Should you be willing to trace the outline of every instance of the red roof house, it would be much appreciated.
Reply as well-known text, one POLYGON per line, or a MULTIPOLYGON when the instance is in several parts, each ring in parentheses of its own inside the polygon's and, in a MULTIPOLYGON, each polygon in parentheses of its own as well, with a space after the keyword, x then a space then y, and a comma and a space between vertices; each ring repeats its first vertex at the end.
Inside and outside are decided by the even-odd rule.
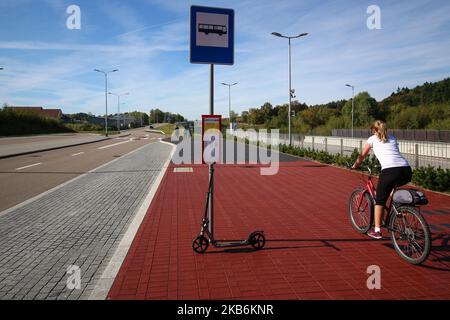
POLYGON ((62 116, 62 110, 60 109, 44 109, 43 107, 23 106, 14 106, 10 107, 7 107, 7 109, 17 112, 30 112, 35 113, 43 117, 47 118, 51 118, 60 119, 62 116))

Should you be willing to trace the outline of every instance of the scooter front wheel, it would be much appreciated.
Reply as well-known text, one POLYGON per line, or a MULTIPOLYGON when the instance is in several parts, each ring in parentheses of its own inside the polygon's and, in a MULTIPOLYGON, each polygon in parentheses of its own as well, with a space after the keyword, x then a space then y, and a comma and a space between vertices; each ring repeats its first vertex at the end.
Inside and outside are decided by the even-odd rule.
POLYGON ((266 242, 266 240, 264 234, 261 232, 257 232, 253 234, 250 237, 249 241, 252 246, 255 250, 259 250, 263 248, 266 242))
POLYGON ((203 253, 207 250, 209 246, 209 242, 207 238, 201 235, 194 239, 194 240, 192 245, 193 249, 196 253, 202 254, 203 253))

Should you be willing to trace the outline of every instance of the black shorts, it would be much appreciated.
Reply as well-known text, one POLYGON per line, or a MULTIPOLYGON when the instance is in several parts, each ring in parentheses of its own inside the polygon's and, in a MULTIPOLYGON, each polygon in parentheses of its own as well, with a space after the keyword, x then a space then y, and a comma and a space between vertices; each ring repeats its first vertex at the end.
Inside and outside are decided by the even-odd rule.
POLYGON ((376 205, 380 205, 385 206, 390 194, 394 188, 399 187, 406 184, 410 182, 412 178, 412 171, 410 166, 405 166, 403 167, 398 167, 388 168, 381 171, 378 182, 376 193, 376 205))

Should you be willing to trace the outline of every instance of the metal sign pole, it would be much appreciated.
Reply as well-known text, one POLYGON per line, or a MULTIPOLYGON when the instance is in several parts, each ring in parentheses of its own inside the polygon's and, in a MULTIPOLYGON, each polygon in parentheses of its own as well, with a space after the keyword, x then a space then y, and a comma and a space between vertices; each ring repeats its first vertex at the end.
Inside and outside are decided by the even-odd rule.
MULTIPOLYGON (((211 236, 211 240, 214 240, 213 225, 213 196, 214 188, 213 181, 211 181, 213 172, 213 163, 209 163, 209 179, 211 183, 211 189, 209 195, 209 231, 211 236)), ((214 64, 210 64, 210 102, 209 109, 210 115, 214 115, 214 64)))
MULTIPOLYGON (((195 63, 210 64, 210 96, 209 115, 202 115, 202 123, 203 133, 209 129, 213 129, 218 127, 219 132, 210 136, 210 143, 214 143, 213 147, 208 149, 209 152, 218 152, 210 159, 209 168, 209 179, 210 185, 204 212, 202 228, 199 235, 194 240, 192 244, 193 250, 198 253, 204 253, 210 244, 216 247, 228 247, 251 246, 256 250, 262 249, 266 243, 264 231, 253 231, 246 240, 218 240, 214 239, 214 186, 214 161, 220 162, 223 159, 215 160, 222 156, 220 152, 222 135, 221 134, 221 116, 214 116, 214 64, 225 65, 233 65, 234 61, 234 10, 230 9, 196 6, 191 6, 190 20, 191 24, 190 53, 190 62, 195 63)), ((204 154, 205 148, 205 140, 202 144, 204 154)), ((229 93, 229 105, 231 106, 230 91, 229 93)))
POLYGON ((108 137, 108 93, 107 95, 108 90, 107 73, 105 73, 105 104, 106 108, 105 125, 105 136, 108 137))
POLYGON ((291 109, 292 93, 292 89, 291 70, 291 38, 289 38, 288 53, 288 64, 289 84, 289 97, 288 116, 288 128, 289 142, 289 146, 293 145, 292 144, 291 125, 291 109))

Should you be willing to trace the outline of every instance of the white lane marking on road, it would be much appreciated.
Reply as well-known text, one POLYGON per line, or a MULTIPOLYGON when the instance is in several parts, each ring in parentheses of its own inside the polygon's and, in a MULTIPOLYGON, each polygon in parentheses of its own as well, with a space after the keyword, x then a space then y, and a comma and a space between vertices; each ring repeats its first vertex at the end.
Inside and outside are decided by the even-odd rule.
POLYGON ((86 152, 81 152, 73 154, 72 155, 72 156, 76 156, 84 154, 86 152))
POLYGON ((97 148, 100 150, 101 150, 115 146, 119 145, 133 141, 133 139, 128 139, 130 140, 120 142, 113 144, 97 148))
POLYGON ((20 170, 22 170, 32 167, 37 166, 42 164, 41 162, 39 163, 37 163, 30 165, 14 169, 18 171, 20 170))
POLYGON ((147 144, 126 154, 122 157, 114 159, 108 162, 103 164, 98 167, 88 171, 88 173, 85 173, 73 178, 73 179, 69 180, 42 193, 12 207, 6 209, 0 212, 0 217, 1 217, 13 211, 23 207, 28 204, 40 199, 46 195, 52 192, 62 188, 67 185, 76 181, 86 176, 91 173, 96 171, 111 164, 135 153, 148 146, 147 144))

